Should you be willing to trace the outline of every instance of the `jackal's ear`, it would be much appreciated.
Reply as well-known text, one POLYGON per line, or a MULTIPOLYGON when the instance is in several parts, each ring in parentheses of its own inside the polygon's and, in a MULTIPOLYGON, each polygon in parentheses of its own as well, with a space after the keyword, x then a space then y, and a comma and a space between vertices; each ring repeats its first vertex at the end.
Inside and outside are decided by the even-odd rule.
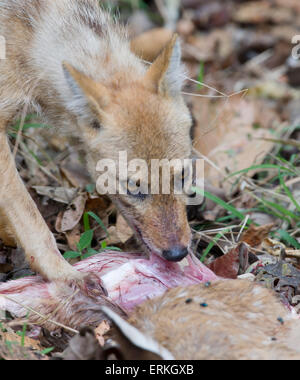
POLYGON ((145 82, 153 88, 157 92, 163 95, 174 97, 179 96, 181 91, 184 79, 184 72, 183 67, 181 63, 181 47, 179 39, 177 35, 174 36, 166 47, 154 62, 146 74, 145 82))
POLYGON ((91 111, 96 114, 100 115, 109 102, 109 94, 107 88, 79 71, 69 64, 63 61, 63 66, 64 74, 73 94, 73 98, 69 100, 69 105, 71 109, 75 111, 79 116, 86 117, 89 112, 91 111))

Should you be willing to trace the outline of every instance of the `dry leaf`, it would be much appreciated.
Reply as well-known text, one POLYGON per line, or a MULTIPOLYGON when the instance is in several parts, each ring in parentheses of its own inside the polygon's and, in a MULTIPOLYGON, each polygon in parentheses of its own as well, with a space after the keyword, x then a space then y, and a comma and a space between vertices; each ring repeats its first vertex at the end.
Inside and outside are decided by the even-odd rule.
POLYGON ((252 24, 259 24, 271 22, 276 24, 287 23, 293 23, 293 13, 291 9, 286 8, 286 6, 280 7, 272 7, 271 1, 259 1, 253 1, 249 3, 242 4, 235 13, 233 17, 235 21, 239 23, 252 24))
POLYGON ((116 229, 117 235, 122 243, 124 244, 125 243, 133 236, 133 232, 131 228, 129 226, 126 221, 122 216, 123 215, 119 214, 117 220, 116 229))
POLYGON ((116 245, 120 243, 121 243, 120 239, 118 235, 117 230, 115 226, 110 226, 108 229, 108 238, 107 236, 106 241, 107 245, 111 246, 112 245, 116 245))
MULTIPOLYGON (((241 100, 240 95, 236 95, 226 105, 225 101, 214 103, 208 100, 200 99, 194 99, 194 113, 197 123, 197 127, 195 133, 194 145, 197 150, 215 164, 216 168, 211 165, 205 165, 205 178, 210 181, 213 186, 220 187, 220 181, 224 180, 227 172, 232 173, 249 167, 254 164, 258 165, 262 163, 266 155, 272 148, 275 144, 269 141, 261 140, 263 138, 271 138, 271 133, 270 128, 279 124, 279 118, 273 111, 267 108, 262 108, 262 105, 255 101, 241 100), (262 120, 261 114, 269 113, 269 117, 265 116, 262 120), (218 115, 215 120, 211 120, 211 115, 218 115), (260 125, 258 130, 256 125, 260 125), (207 127, 204 131, 203 126, 207 127), (219 174, 223 172, 223 176, 219 174)), ((231 183, 228 181, 222 185, 227 191, 231 190, 231 183)))
POLYGON ((283 249, 287 257, 291 257, 300 258, 300 250, 293 249, 289 249, 282 243, 273 239, 268 238, 263 241, 262 246, 267 252, 273 256, 278 257, 280 257, 283 249))
POLYGON ((32 188, 40 195, 46 196, 51 199, 57 202, 68 204, 75 198, 78 192, 78 190, 73 188, 55 187, 43 186, 33 186, 32 188))
POLYGON ((248 230, 243 233, 241 240, 242 241, 248 244, 249 246, 254 248, 259 247, 268 236, 270 232, 274 226, 274 224, 267 224, 269 225, 260 226, 256 227, 255 225, 251 225, 248 230))
MULTIPOLYGON (((280 100, 289 99, 293 99, 299 101, 300 97, 300 93, 299 89, 293 88, 284 83, 261 79, 261 80, 257 81, 255 85, 251 86, 248 93, 250 96, 270 99, 279 101, 280 100)), ((271 138, 275 136, 273 134, 271 138)))
POLYGON ((162 50, 167 44, 173 36, 173 32, 171 30, 163 28, 156 28, 146 32, 135 38, 131 42, 131 49, 134 54, 143 59, 149 62, 153 62, 157 57, 162 50))
POLYGON ((76 162, 77 163, 68 163, 64 165, 60 168, 62 172, 72 186, 76 188, 80 188, 84 189, 91 181, 90 177, 87 173, 87 171, 85 167, 80 165, 76 162))
POLYGON ((217 56, 218 60, 224 61, 233 54, 234 48, 232 31, 229 29, 218 29, 213 31, 209 34, 201 33, 188 37, 186 42, 188 43, 183 46, 183 51, 184 57, 188 59, 192 58, 203 62, 213 61, 217 56))
POLYGON ((194 10, 193 20, 197 27, 201 29, 205 28, 206 29, 208 28, 221 27, 225 25, 230 21, 231 17, 232 9, 232 5, 230 2, 222 1, 204 1, 194 10))
POLYGON ((68 208, 66 211, 60 213, 57 218, 55 227, 58 232, 64 232, 72 230, 79 222, 80 221, 85 210, 86 199, 86 195, 79 195, 68 208))
POLYGON ((110 330, 110 326, 108 322, 104 320, 100 324, 95 330, 96 339, 97 339, 100 345, 101 346, 103 347, 105 343, 104 335, 110 330))
POLYGON ((46 355, 42 355, 38 352, 36 352, 32 351, 32 349, 20 346, 21 345, 9 345, 9 346, 5 343, 1 343, 1 340, 0 343, 0 358, 7 361, 38 361, 43 360, 41 361, 49 360, 49 359, 46 355))
POLYGON ((237 247, 233 249, 227 254, 217 259, 211 263, 207 265, 215 274, 223 278, 232 279, 236 279, 241 271, 244 274, 248 266, 248 259, 249 251, 247 245, 241 242, 237 247))
POLYGON ((182 36, 188 36, 192 34, 195 30, 195 26, 191 19, 183 19, 181 20, 179 20, 177 24, 177 33, 182 36))
MULTIPOLYGON (((12 329, 8 328, 7 331, 5 329, 5 333, 0 327, 0 337, 2 341, 14 342, 20 345, 21 345, 21 343, 22 337, 21 337, 15 333, 12 329)), ((39 341, 33 339, 26 336, 24 338, 24 347, 29 348, 40 351, 43 349, 40 344, 39 341)))
POLYGON ((270 264, 265 266, 259 270, 256 281, 263 283, 267 287, 273 289, 280 294, 285 304, 293 304, 298 305, 298 298, 300 290, 300 271, 296 269, 293 265, 289 263, 284 260, 280 260, 274 264, 270 264))
POLYGON ((299 14, 300 14, 300 5, 299 0, 274 0, 274 3, 279 6, 292 9, 294 11, 299 14))
POLYGON ((92 197, 90 195, 86 203, 86 212, 92 211, 93 212, 99 216, 102 220, 108 216, 114 206, 113 206, 111 202, 108 198, 100 197, 92 197))
POLYGON ((77 251, 78 247, 77 246, 80 240, 81 234, 80 229, 78 224, 75 228, 70 231, 66 232, 66 234, 65 234, 68 244, 69 248, 73 251, 77 251))

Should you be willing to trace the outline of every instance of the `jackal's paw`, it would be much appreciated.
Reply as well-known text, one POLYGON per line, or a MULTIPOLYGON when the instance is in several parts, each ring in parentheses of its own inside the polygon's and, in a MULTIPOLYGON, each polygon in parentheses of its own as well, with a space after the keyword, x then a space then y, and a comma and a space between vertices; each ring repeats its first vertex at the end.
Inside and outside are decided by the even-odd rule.
POLYGON ((92 298, 96 298, 104 296, 106 297, 108 294, 107 290, 105 288, 101 279, 97 274, 93 273, 81 273, 80 277, 76 278, 68 279, 67 283, 68 281, 69 286, 79 289, 81 292, 87 296, 92 298))
POLYGON ((103 296, 107 297, 108 293, 100 277, 93 273, 89 273, 84 276, 84 280, 83 285, 84 283, 84 288, 83 288, 89 296, 94 297, 103 296))

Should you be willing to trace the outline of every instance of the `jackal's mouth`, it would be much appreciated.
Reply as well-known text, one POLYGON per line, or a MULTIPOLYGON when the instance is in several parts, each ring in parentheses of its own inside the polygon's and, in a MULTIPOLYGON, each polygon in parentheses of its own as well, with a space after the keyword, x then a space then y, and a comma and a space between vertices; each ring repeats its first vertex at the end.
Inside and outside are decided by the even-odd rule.
POLYGON ((141 248, 149 257, 151 259, 153 255, 157 256, 163 260, 167 262, 178 262, 182 261, 186 257, 187 257, 191 247, 175 247, 169 250, 163 250, 154 246, 150 244, 148 239, 145 238, 142 230, 139 226, 136 219, 132 219, 126 216, 126 212, 123 210, 126 209, 126 204, 119 200, 116 202, 119 207, 119 209, 123 211, 122 213, 127 222, 134 232, 136 237, 141 244, 141 248))
POLYGON ((143 238, 143 235, 141 229, 137 226, 133 227, 135 231, 137 236, 142 244, 145 252, 149 254, 150 259, 152 260, 153 256, 157 256, 162 260, 168 262, 179 262, 181 261, 188 256, 191 252, 190 247, 184 248, 176 248, 173 250, 167 251, 167 250, 162 252, 162 251, 150 246, 148 242, 143 238), (175 257, 172 257, 172 252, 175 252, 175 257))

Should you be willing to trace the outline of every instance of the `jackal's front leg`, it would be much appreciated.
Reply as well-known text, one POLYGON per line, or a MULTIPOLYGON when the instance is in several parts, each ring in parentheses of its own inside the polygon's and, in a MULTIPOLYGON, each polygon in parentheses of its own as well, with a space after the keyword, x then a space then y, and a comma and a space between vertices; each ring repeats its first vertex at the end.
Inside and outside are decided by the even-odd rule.
POLYGON ((84 275, 73 268, 61 255, 57 247, 53 236, 34 202, 27 191, 16 169, 14 160, 9 147, 6 134, 0 130, 0 214, 4 215, 10 231, 25 251, 26 257, 33 269, 50 281, 62 280, 78 283, 84 282, 84 275))

